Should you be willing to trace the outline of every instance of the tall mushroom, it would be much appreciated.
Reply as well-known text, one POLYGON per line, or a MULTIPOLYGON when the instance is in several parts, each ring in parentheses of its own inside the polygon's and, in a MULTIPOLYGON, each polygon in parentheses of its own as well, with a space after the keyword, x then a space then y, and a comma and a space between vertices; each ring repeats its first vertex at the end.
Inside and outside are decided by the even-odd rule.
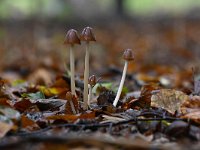
POLYGON ((84 87, 83 102, 84 102, 83 109, 86 110, 88 106, 87 107, 88 95, 88 86, 89 70, 89 45, 91 41, 96 41, 95 37, 93 33, 93 29, 91 27, 88 27, 84 28, 81 34, 81 40, 85 41, 86 43, 86 47, 85 62, 84 77, 84 87))
POLYGON ((74 59, 74 51, 73 49, 75 44, 80 44, 80 40, 78 36, 77 31, 73 29, 70 29, 67 33, 65 39, 64 44, 69 45, 70 45, 70 62, 71 78, 71 91, 73 95, 76 95, 75 88, 75 74, 74 59))
POLYGON ((128 62, 134 60, 134 57, 131 49, 127 49, 124 51, 123 58, 125 61, 125 63, 122 76, 119 87, 117 93, 117 94, 113 103, 113 107, 114 106, 116 107, 120 97, 124 83, 125 79, 128 66, 128 62))

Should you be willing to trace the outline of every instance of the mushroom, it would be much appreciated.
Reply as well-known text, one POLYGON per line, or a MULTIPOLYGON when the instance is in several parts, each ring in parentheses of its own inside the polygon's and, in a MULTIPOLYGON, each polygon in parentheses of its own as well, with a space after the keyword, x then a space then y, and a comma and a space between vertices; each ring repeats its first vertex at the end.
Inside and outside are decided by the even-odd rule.
POLYGON ((74 107, 73 100, 73 96, 71 92, 67 92, 66 94, 66 98, 69 102, 71 107, 71 109, 74 115, 75 113, 76 115, 75 105, 74 107))
POLYGON ((64 44, 69 45, 70 45, 70 62, 71 78, 71 91, 73 95, 76 95, 75 88, 75 73, 74 69, 75 71, 74 62, 74 51, 73 49, 75 44, 80 44, 80 40, 78 36, 77 31, 73 29, 70 29, 67 33, 65 39, 64 44))
POLYGON ((93 88, 96 84, 101 78, 96 79, 96 77, 97 76, 93 75, 91 76, 90 76, 88 81, 89 83, 89 88, 88 101, 88 106, 90 106, 90 102, 92 98, 92 90, 93 88))
POLYGON ((81 40, 85 41, 86 43, 86 47, 85 62, 84 77, 84 89, 83 100, 84 104, 83 105, 83 109, 85 110, 87 109, 88 95, 88 86, 89 70, 89 45, 91 41, 96 41, 95 37, 92 30, 94 30, 90 27, 87 27, 83 29, 81 36, 81 40))
POLYGON ((116 107, 120 97, 124 83, 126 75, 128 64, 128 62, 134 60, 134 57, 131 49, 127 49, 124 51, 123 58, 125 61, 125 63, 122 76, 119 87, 117 93, 117 94, 113 103, 113 107, 114 106, 116 107))

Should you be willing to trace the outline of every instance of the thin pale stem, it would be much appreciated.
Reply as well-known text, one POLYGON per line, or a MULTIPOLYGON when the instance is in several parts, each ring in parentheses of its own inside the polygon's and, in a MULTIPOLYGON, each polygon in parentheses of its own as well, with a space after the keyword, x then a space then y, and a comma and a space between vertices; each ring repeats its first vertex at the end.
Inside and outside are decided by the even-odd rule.
POLYGON ((89 85, 89 89, 88 100, 88 106, 90 106, 90 102, 92 98, 92 87, 93 86, 89 85))
POLYGON ((84 88, 83 103, 84 101, 83 109, 86 110, 87 108, 88 94, 88 85, 89 71, 89 43, 86 43, 86 50, 85 59, 85 63, 84 78, 84 88))
POLYGON ((71 90, 72 94, 76 96, 75 87, 75 74, 74 59, 74 55, 73 46, 70 46, 70 63, 71 77, 71 90))
POLYGON ((113 103, 113 107, 114 105, 116 107, 120 97, 123 87, 126 75, 128 65, 128 61, 125 61, 125 63, 122 76, 120 84, 118 89, 117 94, 113 103))

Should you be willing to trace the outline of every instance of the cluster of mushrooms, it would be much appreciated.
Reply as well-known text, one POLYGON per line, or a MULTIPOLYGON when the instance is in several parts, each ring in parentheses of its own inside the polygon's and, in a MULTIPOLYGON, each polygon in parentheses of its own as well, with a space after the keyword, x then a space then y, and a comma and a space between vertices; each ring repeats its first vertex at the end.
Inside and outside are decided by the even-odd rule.
MULTIPOLYGON (((75 74, 74 55, 74 50, 73 52, 74 45, 79 44, 81 44, 81 40, 85 42, 86 44, 85 62, 84 75, 84 84, 83 103, 83 109, 86 110, 87 110, 90 104, 90 101, 92 93, 92 89, 98 81, 97 80, 95 76, 93 75, 89 77, 89 60, 90 46, 90 42, 95 41, 96 41, 96 39, 94 35, 93 30, 91 27, 85 27, 80 35, 80 39, 77 31, 73 29, 70 29, 67 33, 65 39, 64 44, 69 45, 70 53, 70 61, 71 81, 71 92, 67 92, 66 97, 67 100, 69 100, 73 113, 75 114, 77 113, 73 104, 73 100, 72 102, 73 97, 76 97, 75 84, 75 74)), ((125 63, 121 80, 120 85, 118 89, 117 94, 114 101, 113 102, 113 106, 115 106, 116 107, 120 97, 123 87, 125 79, 128 66, 128 62, 134 59, 133 54, 131 49, 127 49, 124 51, 123 58, 125 61, 125 63)))

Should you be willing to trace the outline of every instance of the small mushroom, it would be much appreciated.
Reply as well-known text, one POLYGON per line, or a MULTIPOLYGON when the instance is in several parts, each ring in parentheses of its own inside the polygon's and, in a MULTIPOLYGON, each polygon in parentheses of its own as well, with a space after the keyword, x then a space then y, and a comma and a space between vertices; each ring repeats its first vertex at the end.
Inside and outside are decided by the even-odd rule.
POLYGON ((75 69, 74 65, 75 67, 74 62, 74 51, 73 49, 75 44, 80 44, 80 40, 78 36, 77 31, 73 29, 70 29, 67 33, 65 39, 64 44, 69 45, 70 45, 70 63, 71 79, 71 91, 73 95, 76 95, 75 88, 75 69))
POLYGON ((73 96, 71 92, 67 92, 66 95, 66 99, 69 101, 73 114, 76 114, 75 105, 74 107, 73 100, 73 96))
POLYGON ((86 110, 88 106, 87 107, 88 97, 88 86, 89 70, 89 45, 91 41, 96 41, 95 37, 93 33, 93 29, 91 27, 87 27, 83 29, 81 36, 81 40, 86 42, 86 47, 85 62, 84 78, 84 87, 83 102, 84 102, 83 109, 86 110))
POLYGON ((117 94, 113 103, 113 107, 114 106, 116 107, 120 97, 124 83, 125 79, 128 66, 128 62, 134 60, 134 57, 131 49, 127 49, 124 51, 123 58, 125 61, 125 63, 122 76, 119 87, 117 93, 117 94))
POLYGON ((88 106, 90 106, 90 102, 92 98, 92 90, 93 88, 100 79, 100 78, 97 80, 95 75, 91 75, 93 76, 90 76, 88 81, 89 83, 89 88, 88 101, 88 106))

